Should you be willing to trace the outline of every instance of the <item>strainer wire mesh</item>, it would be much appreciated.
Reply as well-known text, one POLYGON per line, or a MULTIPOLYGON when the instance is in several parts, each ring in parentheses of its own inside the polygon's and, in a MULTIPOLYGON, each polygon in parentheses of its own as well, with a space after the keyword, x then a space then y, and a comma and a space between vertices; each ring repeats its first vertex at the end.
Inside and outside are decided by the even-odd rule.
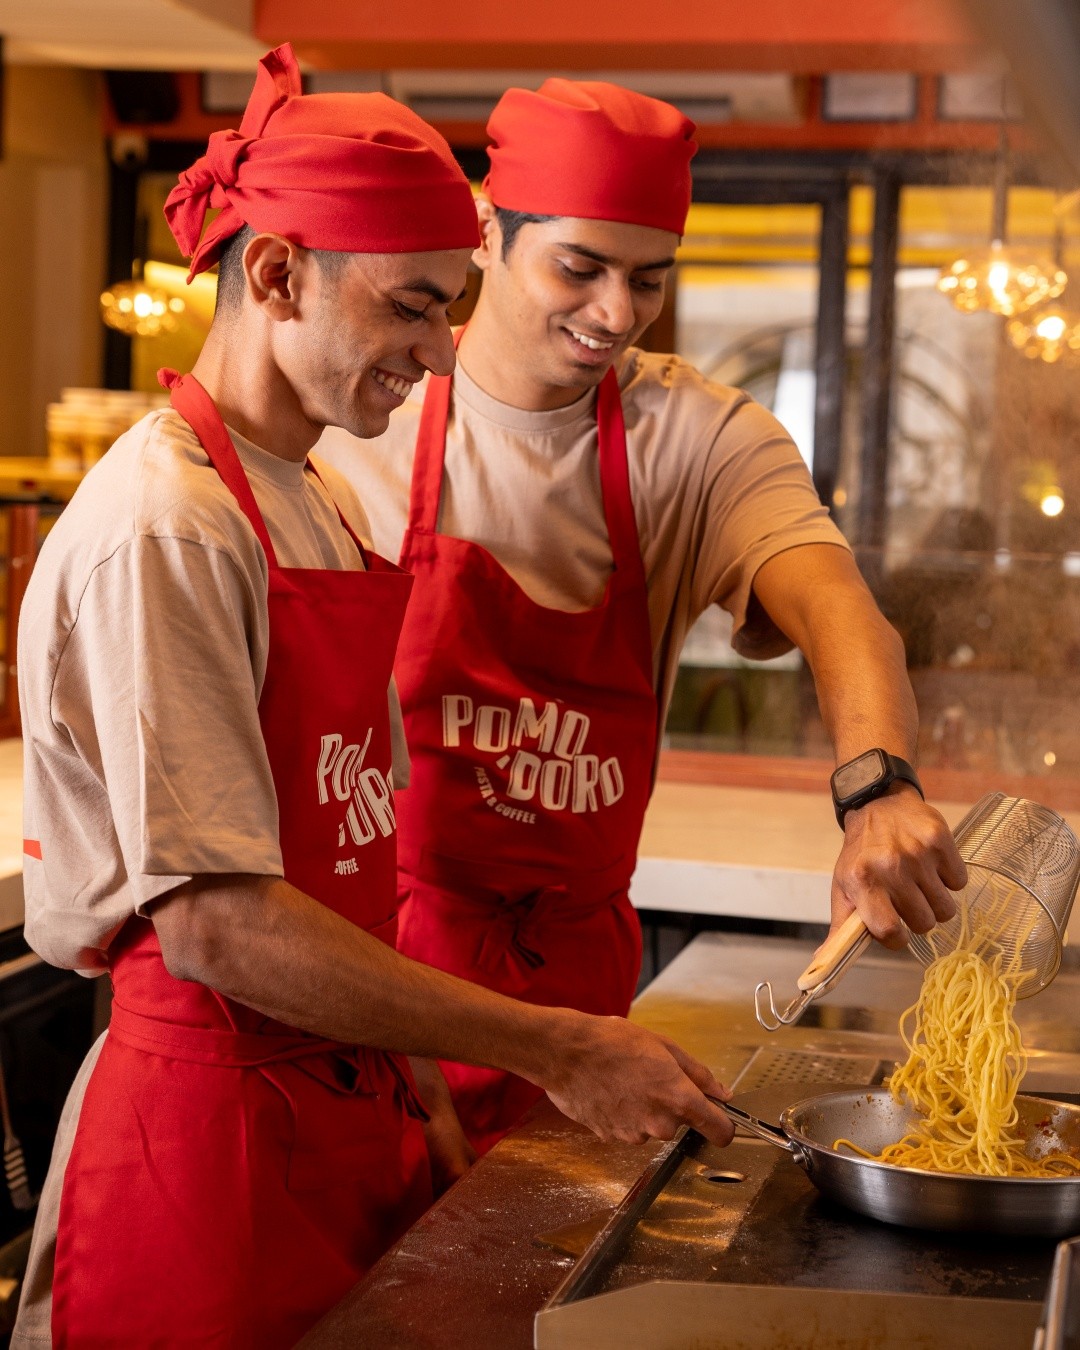
POLYGON ((1006 966, 1026 975, 1017 997, 1028 997, 1049 985, 1060 964, 1062 940, 1080 875, 1080 846, 1068 824, 1056 813, 1027 800, 1010 798, 996 792, 982 799, 956 829, 956 840, 968 867, 969 881, 959 900, 962 912, 927 935, 912 935, 911 950, 924 965, 955 948, 966 925, 964 912, 994 937, 989 945, 1003 956, 1006 966))

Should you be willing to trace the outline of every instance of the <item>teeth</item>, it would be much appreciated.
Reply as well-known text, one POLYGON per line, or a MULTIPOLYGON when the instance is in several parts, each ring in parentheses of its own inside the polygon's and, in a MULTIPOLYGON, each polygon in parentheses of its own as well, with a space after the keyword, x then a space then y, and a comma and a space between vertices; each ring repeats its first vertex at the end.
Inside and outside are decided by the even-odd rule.
POLYGON ((378 370, 372 372, 374 379, 399 397, 405 398, 413 387, 412 383, 399 377, 393 376, 378 370))
POLYGON ((571 330, 572 335, 578 342, 592 350, 597 351, 602 351, 609 350, 614 346, 614 342, 604 342, 580 333, 575 332, 571 330))

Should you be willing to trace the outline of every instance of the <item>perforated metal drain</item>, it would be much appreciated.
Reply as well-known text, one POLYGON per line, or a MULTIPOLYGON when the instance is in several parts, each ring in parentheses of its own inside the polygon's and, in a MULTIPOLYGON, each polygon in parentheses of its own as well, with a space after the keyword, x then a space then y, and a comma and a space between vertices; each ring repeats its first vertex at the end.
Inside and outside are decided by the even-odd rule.
POLYGON ((893 1067, 876 1057, 824 1052, 817 1053, 793 1049, 782 1050, 760 1047, 755 1050, 731 1085, 741 1091, 797 1083, 839 1083, 872 1085, 893 1067))

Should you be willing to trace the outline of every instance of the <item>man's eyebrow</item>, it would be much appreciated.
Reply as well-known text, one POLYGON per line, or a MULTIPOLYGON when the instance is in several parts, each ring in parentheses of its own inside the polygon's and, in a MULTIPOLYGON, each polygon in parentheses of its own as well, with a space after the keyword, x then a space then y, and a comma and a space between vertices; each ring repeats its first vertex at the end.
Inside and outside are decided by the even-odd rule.
MULTIPOLYGON (((566 242, 556 246, 603 265, 619 265, 620 260, 603 254, 584 246, 566 242)), ((670 268, 675 265, 676 260, 674 256, 669 256, 655 261, 638 264, 631 270, 636 271, 649 271, 670 268)))
POLYGON ((464 297, 467 289, 463 288, 459 295, 453 296, 428 278, 420 277, 400 283, 398 289, 411 292, 418 292, 429 296, 440 304, 448 305, 464 297))

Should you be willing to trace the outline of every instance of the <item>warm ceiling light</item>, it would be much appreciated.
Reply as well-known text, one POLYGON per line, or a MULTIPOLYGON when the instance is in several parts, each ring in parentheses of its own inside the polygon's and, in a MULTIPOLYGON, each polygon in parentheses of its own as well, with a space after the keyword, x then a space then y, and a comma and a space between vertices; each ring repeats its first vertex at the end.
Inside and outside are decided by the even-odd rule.
POLYGON ((1043 495, 1039 503, 1042 513, 1049 517, 1055 517, 1061 514, 1065 505, 1063 496, 1059 488, 1052 488, 1043 495))
POLYGON ((1044 301, 1056 298, 1065 289, 1067 276, 1051 259, 1006 246, 997 240, 985 249, 974 251, 959 259, 942 271, 936 287, 964 312, 986 311, 1010 317, 1023 313, 1044 301))
POLYGON ((1003 106, 999 134, 999 150, 995 167, 989 247, 971 252, 942 270, 936 286, 963 312, 988 312, 1011 318, 1061 295, 1068 279, 1060 264, 1060 231, 1056 256, 1050 257, 1006 245, 1011 150, 1006 122, 1007 111, 1003 106))
POLYGON ((1013 319, 1007 325, 1008 336, 1012 345, 1030 359, 1054 364, 1064 359, 1071 361, 1080 360, 1080 312, 1052 302, 1013 319))
POLYGON ((150 337, 177 330, 179 319, 185 308, 183 300, 170 296, 164 291, 138 280, 118 282, 101 294, 100 301, 103 321, 108 325, 130 336, 150 337))
POLYGON ((1049 342, 1059 342, 1066 331, 1068 326, 1064 316, 1057 314, 1045 314, 1034 322, 1034 332, 1037 337, 1049 342))

